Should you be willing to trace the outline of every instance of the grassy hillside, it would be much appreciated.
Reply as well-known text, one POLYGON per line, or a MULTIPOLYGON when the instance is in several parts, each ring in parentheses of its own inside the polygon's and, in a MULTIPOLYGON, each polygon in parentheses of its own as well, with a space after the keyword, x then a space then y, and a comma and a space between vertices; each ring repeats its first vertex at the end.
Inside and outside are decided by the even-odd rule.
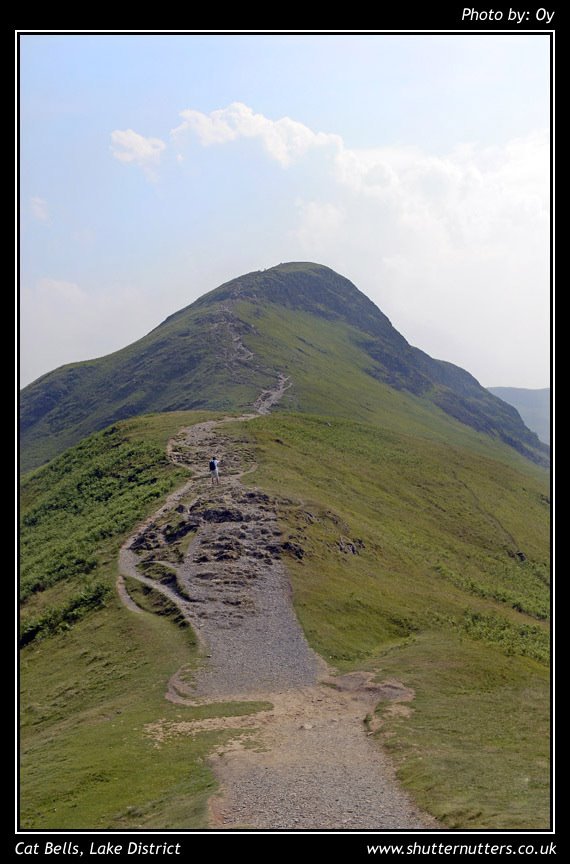
POLYGON ((518 464, 522 464, 521 455, 498 437, 464 423, 446 413, 426 396, 414 396, 407 392, 384 383, 369 356, 360 345, 362 333, 343 322, 315 318, 304 311, 285 309, 276 304, 260 308, 242 300, 238 307, 239 317, 252 329, 247 342, 258 357, 271 358, 276 368, 290 376, 293 384, 281 401, 277 411, 304 412, 319 415, 353 419, 401 434, 412 434, 462 446, 518 464))
MULTIPOLYGON (((337 418, 281 414, 224 427, 240 449, 254 450, 258 468, 248 481, 277 496, 282 524, 303 558, 287 557, 296 609, 310 643, 337 669, 374 669, 380 678, 396 677, 417 692, 409 715, 378 705, 379 733, 393 753, 402 779, 423 805, 451 827, 544 828, 548 822, 548 703, 549 487, 546 473, 507 447, 457 425, 456 437, 446 445, 435 427, 423 425, 424 434, 410 434, 411 417, 398 419, 397 393, 384 426, 337 418)), ((201 415, 173 414, 132 420, 93 436, 23 480, 23 561, 22 738, 22 823, 24 827, 190 827, 204 824, 206 800, 214 781, 201 759, 224 732, 172 739, 157 751, 144 726, 161 718, 190 717, 193 710, 164 702, 167 679, 177 668, 197 662, 192 634, 164 616, 131 614, 120 606, 114 594, 117 551, 124 536, 183 476, 163 458, 166 438, 201 415), (56 557, 66 563, 64 572, 48 566, 56 557)), ((232 714, 252 709, 242 705, 206 706, 203 711, 232 714)))
POLYGON ((344 420, 279 416, 260 420, 238 431, 241 440, 255 446, 260 468, 250 481, 288 500, 280 510, 293 542, 304 550, 303 558, 289 560, 296 610, 311 644, 331 663, 341 669, 377 669, 379 678, 396 677, 417 692, 410 716, 377 709, 384 720, 379 734, 395 757, 401 779, 414 792, 420 803, 450 827, 546 827, 549 817, 549 621, 549 488, 546 474, 521 460, 518 466, 506 464, 490 448, 486 454, 344 420))
POLYGON ((190 670, 198 657, 192 632, 176 625, 170 616, 127 613, 115 594, 118 551, 123 538, 141 518, 158 507, 165 494, 187 476, 165 459, 165 442, 183 423, 198 422, 204 414, 171 414, 130 421, 93 436, 25 479, 22 488, 22 648, 20 664, 21 704, 20 815, 22 828, 159 828, 204 826, 207 801, 217 785, 203 758, 225 738, 238 732, 204 732, 189 738, 168 740, 158 749, 144 727, 160 719, 169 721, 251 713, 263 705, 231 703, 191 708, 169 704, 163 697, 168 678, 182 666, 190 670))
POLYGON ((537 462, 547 462, 549 450, 524 425, 516 411, 481 387, 470 374, 450 364, 435 360, 407 343, 380 310, 347 279, 321 265, 297 262, 242 276, 220 287, 169 318, 142 339, 113 354, 90 361, 68 365, 43 376, 21 391, 22 471, 38 466, 91 433, 123 419, 148 413, 202 408, 228 411, 249 408, 262 389, 274 384, 279 371, 291 375, 290 402, 297 410, 310 413, 330 412, 333 404, 337 415, 388 424, 397 404, 407 414, 440 427, 444 436, 447 420, 501 440, 537 462))

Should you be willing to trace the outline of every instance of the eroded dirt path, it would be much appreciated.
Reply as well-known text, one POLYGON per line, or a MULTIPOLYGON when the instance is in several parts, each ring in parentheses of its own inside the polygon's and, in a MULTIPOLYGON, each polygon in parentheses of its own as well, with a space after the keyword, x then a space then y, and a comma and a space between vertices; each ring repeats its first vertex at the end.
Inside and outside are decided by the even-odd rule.
MULTIPOLYGON (((257 828, 332 829, 344 828, 369 830, 436 827, 434 823, 420 813, 398 786, 392 766, 377 742, 372 739, 363 721, 382 697, 382 685, 370 685, 367 675, 355 673, 324 680, 320 685, 271 695, 275 709, 264 718, 260 738, 261 749, 245 749, 241 747, 220 753, 213 765, 222 782, 222 793, 210 801, 212 825, 231 828, 249 826, 257 828)), ((392 697, 397 689, 401 707, 412 695, 394 682, 392 697)))
MULTIPOLYGON (((225 421, 208 421, 184 430, 168 445, 170 458, 191 468, 192 478, 123 545, 120 555, 119 593, 129 609, 139 610, 127 591, 129 577, 164 596, 176 606, 197 633, 205 663, 192 675, 181 669, 170 680, 165 698, 181 704, 227 701, 262 700, 272 704, 272 709, 244 717, 175 722, 158 721, 145 729, 158 748, 173 735, 191 735, 206 729, 229 728, 243 730, 243 734, 212 757, 212 764, 220 782, 220 793, 209 802, 211 827, 395 829, 437 827, 435 822, 417 810, 396 781, 392 767, 364 720, 381 700, 389 701, 391 711, 408 712, 413 693, 394 680, 375 684, 365 672, 336 677, 308 645, 292 607, 290 585, 283 558, 295 552, 294 544, 280 530, 276 510, 277 503, 261 490, 242 485, 241 476, 255 468, 252 455, 242 448, 238 453, 224 430, 225 421), (207 464, 213 454, 219 458, 221 483, 212 486, 207 464)), ((270 410, 290 384, 282 374, 274 388, 263 392, 255 404, 257 413, 242 416, 244 422, 270 410)))
POLYGON ((270 413, 271 408, 280 401, 284 393, 291 385, 290 379, 281 373, 278 378, 278 382, 276 386, 263 391, 255 402, 254 407, 258 414, 266 414, 270 413))

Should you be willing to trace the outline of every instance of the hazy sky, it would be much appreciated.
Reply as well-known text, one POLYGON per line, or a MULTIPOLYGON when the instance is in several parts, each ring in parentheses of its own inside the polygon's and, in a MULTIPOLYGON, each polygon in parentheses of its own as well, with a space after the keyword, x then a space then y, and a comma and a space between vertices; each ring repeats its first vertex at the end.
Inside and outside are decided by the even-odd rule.
POLYGON ((169 315, 230 278, 290 260, 317 260, 349 278, 381 308, 407 340, 434 356, 464 366, 484 384, 542 388, 549 385, 549 44, 547 35, 409 35, 391 36, 23 36, 21 40, 21 385, 59 365, 108 353, 142 336, 169 315))

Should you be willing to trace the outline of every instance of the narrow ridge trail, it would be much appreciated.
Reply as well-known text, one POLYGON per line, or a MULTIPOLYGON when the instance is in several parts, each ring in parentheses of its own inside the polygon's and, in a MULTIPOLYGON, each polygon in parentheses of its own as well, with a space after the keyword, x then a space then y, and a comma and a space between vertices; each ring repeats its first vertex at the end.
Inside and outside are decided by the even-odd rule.
POLYGON ((220 792, 210 799, 210 826, 215 828, 348 829, 376 830, 439 827, 431 817, 419 811, 398 785, 391 763, 364 721, 382 699, 391 713, 408 714, 414 693, 397 681, 372 682, 372 673, 334 674, 308 644, 292 607, 290 581, 282 560, 287 541, 279 527, 276 501, 259 489, 242 485, 241 476, 256 469, 252 455, 233 447, 224 424, 251 420, 270 411, 291 383, 281 374, 275 386, 262 392, 255 404, 256 413, 200 423, 184 430, 167 445, 170 459, 189 468, 193 477, 129 538, 120 551, 119 594, 129 611, 141 611, 127 591, 130 577, 169 600, 196 632, 204 662, 195 673, 181 668, 169 681, 165 698, 180 704, 251 700, 269 702, 272 708, 253 715, 178 722, 160 720, 145 729, 157 747, 174 735, 193 735, 204 729, 237 729, 241 733, 212 756, 210 762, 220 782, 220 792), (219 458, 221 484, 212 486, 207 464, 213 454, 219 458))

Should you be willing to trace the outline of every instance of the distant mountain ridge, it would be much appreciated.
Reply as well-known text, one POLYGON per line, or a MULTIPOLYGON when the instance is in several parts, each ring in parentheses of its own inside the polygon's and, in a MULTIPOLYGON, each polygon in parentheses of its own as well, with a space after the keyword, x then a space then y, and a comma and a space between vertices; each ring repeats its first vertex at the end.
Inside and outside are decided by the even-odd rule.
POLYGON ((247 274, 226 283, 174 314, 137 342, 102 358, 63 366, 37 379, 21 392, 22 469, 35 467, 88 435, 121 419, 148 413, 201 408, 228 411, 250 408, 262 389, 272 384, 280 373, 289 377, 292 384, 280 409, 350 417, 378 423, 417 424, 446 438, 446 417, 505 443, 538 464, 547 464, 549 449, 524 425, 517 411, 484 388, 469 373, 452 364, 434 359, 408 343, 379 309, 347 279, 324 266, 307 262, 294 262, 247 274))
POLYGON ((506 387, 492 387, 488 390, 499 398, 516 408, 526 425, 538 435, 539 439, 545 443, 550 444, 550 409, 551 397, 550 388, 535 389, 506 387))

